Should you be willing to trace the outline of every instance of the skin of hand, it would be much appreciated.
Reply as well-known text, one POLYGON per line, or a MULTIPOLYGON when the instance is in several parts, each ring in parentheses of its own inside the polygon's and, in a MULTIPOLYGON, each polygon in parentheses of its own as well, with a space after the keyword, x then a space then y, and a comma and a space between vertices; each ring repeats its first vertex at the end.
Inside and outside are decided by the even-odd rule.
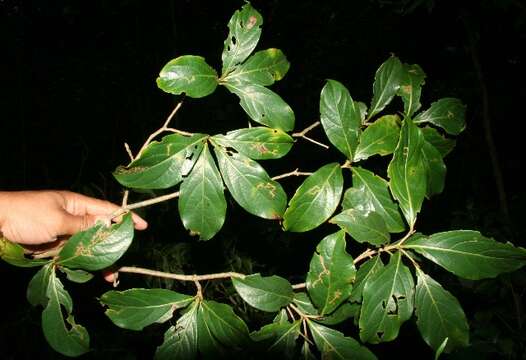
MULTIPOLYGON (((120 209, 120 207, 110 202, 93 198, 69 191, 56 191, 46 190, 44 191, 26 191, 0 192, 0 231, 7 240, 24 245, 43 245, 54 242, 61 236, 70 235, 87 229, 95 224, 98 219, 109 223, 111 214, 120 209)), ((147 222, 137 215, 131 214, 136 230, 146 229, 147 222)))

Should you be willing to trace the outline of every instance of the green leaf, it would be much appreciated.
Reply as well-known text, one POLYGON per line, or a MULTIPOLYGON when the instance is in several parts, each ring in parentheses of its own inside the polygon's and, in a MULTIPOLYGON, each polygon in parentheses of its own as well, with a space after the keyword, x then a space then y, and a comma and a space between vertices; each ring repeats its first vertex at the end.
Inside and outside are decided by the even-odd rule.
POLYGON ((282 308, 274 318, 273 321, 273 323, 283 323, 288 322, 288 314, 285 308, 282 308))
POLYGON ((228 83, 237 84, 255 84, 265 86, 271 85, 276 81, 281 80, 289 70, 290 64, 281 50, 272 48, 266 50, 262 50, 257 52, 249 58, 248 58, 246 62, 239 66, 227 76, 223 80, 228 83))
POLYGON ((368 279, 363 290, 363 300, 359 323, 361 340, 365 342, 375 343, 391 341, 397 337, 401 324, 410 318, 413 312, 414 282, 410 270, 402 263, 401 252, 396 252, 391 258, 389 264, 373 274, 368 279))
POLYGON ((263 311, 274 312, 287 305, 292 301, 294 295, 292 287, 286 279, 278 276, 263 277, 258 274, 254 274, 245 277, 244 279, 236 278, 232 278, 232 282, 236 290, 243 300, 253 307, 263 311))
POLYGON ((355 106, 357 106, 360 114, 360 117, 362 125, 365 125, 366 121, 367 110, 367 106, 365 103, 358 101, 354 101, 355 106))
POLYGON ((424 167, 427 174, 426 177, 427 177, 426 196, 428 198, 443 191, 445 183, 446 171, 446 167, 439 151, 432 145, 425 140, 422 149, 422 155, 424 167))
POLYGON ((443 98, 431 104, 430 108, 424 112, 419 114, 415 117, 414 122, 418 124, 428 122, 444 129, 448 133, 454 135, 460 134, 465 128, 465 117, 466 107, 459 99, 453 98, 443 98))
POLYGON ((307 275, 306 284, 308 292, 313 302, 319 310, 321 315, 323 316, 332 312, 350 296, 352 289, 352 285, 355 279, 356 274, 356 270, 353 263, 353 258, 346 251, 345 233, 342 231, 327 236, 316 246, 316 251, 311 260, 309 271, 307 275))
POLYGON ((304 340, 301 351, 301 359, 306 360, 317 360, 316 356, 311 352, 309 342, 310 341, 304 340))
POLYGON ((410 65, 408 64, 402 64, 402 70, 401 83, 397 93, 402 99, 404 103, 404 112, 405 116, 410 117, 421 107, 420 100, 422 86, 425 82, 425 74, 419 65, 415 64, 410 65))
POLYGON ((301 320, 297 320, 291 323, 287 322, 283 323, 272 323, 264 326, 258 331, 251 333, 252 340, 263 343, 265 346, 267 353, 271 354, 280 355, 280 357, 291 358, 295 358, 296 352, 296 342, 301 332, 301 320))
POLYGON ((162 69, 157 80, 157 86, 165 92, 177 95, 183 93, 192 98, 199 98, 204 97, 214 92, 218 84, 218 76, 216 71, 208 65, 203 57, 190 55, 184 55, 176 58, 168 62, 162 69))
POLYGON ((233 311, 231 306, 213 301, 202 301, 201 306, 202 316, 214 337, 221 343, 231 348, 242 348, 250 340, 247 326, 233 311))
POLYGON ((305 314, 310 315, 315 315, 313 316, 319 315, 319 313, 312 303, 308 295, 304 292, 296 292, 295 294, 294 292, 294 297, 293 302, 297 307, 300 310, 305 314))
POLYGON ((427 126, 420 128, 423 134, 426 141, 435 147, 440 153, 443 158, 450 153, 453 149, 455 147, 456 141, 452 139, 449 139, 441 135, 436 129, 429 126, 427 126))
POLYGON ((238 204, 251 214, 268 219, 281 219, 285 210, 287 200, 285 192, 279 183, 271 179, 263 168, 258 163, 243 155, 238 153, 231 154, 219 147, 215 147, 214 150, 217 157, 220 170, 224 181, 228 189, 238 204))
POLYGON ((143 189, 163 189, 171 187, 179 183, 191 170, 201 151, 206 140, 207 135, 203 134, 195 134, 191 136, 185 136, 177 134, 174 134, 163 137, 162 142, 152 142, 145 150, 139 158, 126 167, 119 167, 113 174, 117 181, 122 185, 130 188, 143 189))
POLYGON ((526 264, 526 252, 525 248, 515 247, 508 243, 501 243, 483 236, 479 232, 468 230, 459 230, 437 233, 427 237, 413 237, 407 240, 403 246, 419 253, 449 271, 460 277, 473 280, 488 278, 493 278, 502 273, 514 271, 526 264))
POLYGON ((380 270, 384 268, 384 265, 379 254, 363 263, 359 268, 356 275, 356 280, 349 301, 357 303, 361 303, 362 301, 363 290, 369 278, 380 270))
POLYGON ((294 127, 295 118, 294 113, 290 106, 277 94, 271 90, 263 86, 255 84, 235 84, 226 83, 225 85, 228 90, 239 97, 241 106, 251 119, 263 125, 278 129, 285 131, 291 131, 294 127))
POLYGON ((367 242, 376 246, 380 246, 390 242, 390 235, 384 220, 380 215, 373 211, 354 209, 348 209, 332 218, 329 222, 336 224, 339 226, 349 234, 357 241, 361 243, 367 242))
POLYGON ((396 115, 385 115, 376 120, 376 121, 367 127, 361 135, 359 144, 356 150, 355 161, 366 159, 371 156, 378 154, 382 156, 390 154, 395 150, 400 134, 400 118, 396 115))
POLYGON ((224 47, 222 55, 222 76, 226 76, 248 57, 252 52, 258 43, 261 33, 261 26, 263 22, 262 16, 248 3, 235 12, 228 23, 229 33, 224 43, 224 47))
POLYGON ((403 71, 402 65, 399 59, 394 56, 392 56, 380 66, 375 75, 375 80, 373 86, 373 97, 369 111, 368 119, 370 119, 385 108, 391 101, 399 89, 401 83, 403 71))
POLYGON ((448 342, 448 338, 446 337, 442 343, 438 348, 435 353, 435 355, 434 360, 438 360, 444 351, 446 347, 448 342))
POLYGON ((373 211, 380 215, 384 220, 388 230, 392 233, 396 233, 404 231, 405 227, 403 220, 399 211, 398 205, 393 201, 389 192, 387 181, 368 170, 358 167, 352 167, 352 175, 353 187, 346 191, 342 205, 344 209, 351 208, 362 210, 373 211))
POLYGON ((155 359, 160 360, 183 359, 195 359, 198 354, 198 328, 197 330, 199 302, 195 301, 188 309, 177 321, 176 325, 171 327, 165 332, 163 344, 157 348, 155 355, 155 359))
POLYGON ((64 355, 72 357, 79 356, 89 351, 89 336, 85 328, 80 325, 76 324, 72 312, 73 305, 71 298, 56 275, 54 271, 50 271, 49 282, 47 288, 46 295, 49 300, 42 314, 42 327, 45 338, 51 347, 56 351, 64 355), (66 320, 63 316, 63 308, 66 313, 66 320))
POLYGON ((346 156, 349 160, 353 161, 361 132, 361 115, 359 107, 353 101, 347 89, 340 82, 333 80, 328 80, 321 92, 320 101, 320 117, 321 123, 331 143, 346 156))
POLYGON ((47 290, 49 283, 51 274, 53 270, 52 264, 47 264, 40 268, 30 281, 26 292, 26 296, 29 303, 33 306, 42 305, 44 308, 48 302, 47 290))
POLYGON ((220 174, 215 164, 207 144, 205 144, 200 156, 189 175, 184 180, 180 188, 180 194, 178 204, 179 211, 184 227, 193 235, 198 235, 201 240, 209 240, 220 230, 223 225, 225 218, 227 205, 223 190, 223 182, 220 174))
POLYGON ((437 282, 417 268, 417 283, 415 297, 415 313, 417 317, 417 326, 425 342, 436 351, 439 349, 443 342, 447 339, 445 351, 448 352, 457 347, 462 346, 468 346, 469 342, 469 328, 466 317, 457 299, 437 282))
POLYGON ((126 252, 132 241, 134 232, 134 228, 131 213, 127 213, 123 218, 122 222, 109 227, 100 223, 92 227, 85 231, 80 232, 72 236, 65 245, 59 254, 57 264, 71 268, 80 268, 86 270, 99 270, 108 267, 114 263, 126 252))
POLYGON ((376 356, 365 347, 360 345, 360 343, 350 337, 346 337, 340 332, 316 323, 307 319, 307 323, 312 334, 315 344, 322 355, 322 359, 346 359, 369 360, 376 359, 376 356))
POLYGON ((116 325, 123 328, 140 331, 145 327, 154 323, 161 323, 171 318, 175 310, 185 307, 195 299, 193 297, 165 289, 139 289, 135 288, 124 291, 109 291, 103 294, 100 300, 101 304, 109 308, 104 312, 112 321, 116 325))
POLYGON ((426 171, 422 156, 422 149, 424 142, 424 138, 420 129, 408 118, 403 121, 400 139, 391 161, 388 167, 388 175, 390 179, 390 185, 391 191, 395 199, 398 200, 400 207, 410 227, 413 228, 424 198, 426 193, 426 171))
POLYGON ((331 326, 339 324, 352 317, 356 317, 359 313, 359 308, 349 302, 345 302, 339 306, 335 311, 330 314, 325 316, 321 319, 315 319, 318 323, 331 326))
POLYGON ((283 226, 286 231, 299 232, 304 232, 315 228, 323 223, 333 214, 337 207, 340 200, 343 189, 343 178, 341 169, 339 164, 333 163, 323 166, 305 180, 296 191, 284 215, 284 219, 283 226))
POLYGON ((269 159, 277 159, 282 157, 288 153, 294 142, 293 138, 281 130, 264 127, 251 127, 253 128, 240 129, 229 132, 225 135, 215 135, 211 140, 224 147, 231 147, 240 153, 252 159, 258 160, 269 159))
POLYGON ((83 270, 75 270, 64 267, 59 267, 59 270, 65 273, 67 277, 67 279, 73 282, 78 283, 85 283, 92 279, 93 278, 93 274, 83 270))
POLYGON ((44 265, 50 262, 50 259, 29 259, 24 256, 24 248, 20 245, 12 242, 8 240, 0 234, 0 258, 6 262, 14 266, 23 267, 35 267, 44 265))

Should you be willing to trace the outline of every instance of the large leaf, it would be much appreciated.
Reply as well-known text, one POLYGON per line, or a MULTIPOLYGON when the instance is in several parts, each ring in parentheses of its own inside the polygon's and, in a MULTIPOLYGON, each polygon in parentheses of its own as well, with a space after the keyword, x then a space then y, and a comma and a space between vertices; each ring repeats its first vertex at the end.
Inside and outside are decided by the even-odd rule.
POLYGON ((50 261, 50 259, 29 259, 24 256, 24 249, 21 245, 14 243, 3 237, 0 232, 0 258, 6 262, 12 265, 20 267, 35 267, 44 265, 50 261))
POLYGON ((231 154, 225 149, 218 147, 214 148, 217 157, 220 170, 224 181, 228 189, 238 204, 251 214, 268 219, 280 219, 285 211, 287 199, 284 190, 278 182, 272 180, 265 171, 258 163, 243 155, 238 153, 231 154))
POLYGON ((367 242, 374 245, 379 246, 390 242, 390 235, 384 220, 379 214, 373 211, 357 209, 348 209, 332 218, 329 222, 336 224, 339 226, 349 234, 357 241, 361 243, 367 242))
POLYGON ((222 55, 222 76, 225 76, 235 69, 237 65, 243 62, 252 52, 258 43, 261 33, 261 27, 263 20, 261 16, 251 5, 247 3, 241 9, 236 11, 231 18, 228 24, 229 32, 228 36, 224 42, 224 47, 222 55))
POLYGON ((220 230, 223 225, 225 218, 227 205, 223 190, 223 181, 210 152, 207 145, 206 143, 202 152, 189 175, 184 180, 180 188, 180 194, 178 204, 179 212, 184 226, 191 234, 199 236, 200 240, 209 240, 220 230))
POLYGON ((405 242, 403 246, 414 250, 449 271, 460 277, 475 280, 495 277, 501 273, 514 271, 526 264, 526 249, 511 245, 497 242, 492 239, 482 236, 479 232, 467 230, 458 230, 433 234, 428 237, 420 236, 411 238, 405 242))
POLYGON ((291 284, 285 279, 278 276, 263 277, 258 274, 254 274, 245 277, 244 279, 232 278, 232 282, 236 290, 243 300, 244 300, 251 306, 263 311, 274 312, 287 305, 292 301, 294 293, 291 284))
POLYGON ((380 270, 383 269, 384 265, 379 254, 363 263, 359 268, 356 275, 356 279, 349 301, 357 303, 361 303, 362 301, 363 290, 369 278, 380 270))
POLYGON ((430 108, 424 112, 417 115, 414 119, 415 123, 423 123, 428 122, 442 128, 450 134, 457 135, 461 133, 465 128, 465 117, 466 107, 459 99, 453 98, 443 98, 431 104, 430 108))
POLYGON ((443 191, 445 183, 446 171, 446 166, 439 151, 432 145, 425 140, 422 149, 422 154, 423 162, 427 175, 426 197, 428 198, 443 191))
POLYGON ((198 354, 198 316, 199 302, 195 301, 188 309, 177 321, 176 325, 171 327, 165 332, 163 344, 158 347, 155 354, 155 359, 159 360, 182 359, 195 359, 198 354))
POLYGON ((287 358, 295 358, 296 352, 296 341, 301 332, 301 320, 297 320, 291 323, 290 322, 278 323, 272 323, 264 326, 258 331, 251 333, 252 340, 264 344, 266 352, 272 354, 287 358))
POLYGON ((417 283, 415 297, 415 311, 417 318, 417 326, 423 338, 427 344, 437 351, 446 338, 447 340, 445 351, 448 352, 454 348, 460 346, 467 346, 469 343, 469 328, 466 317, 457 299, 437 282, 417 268, 417 283))
POLYGON ((285 131, 291 131, 294 127, 295 118, 294 113, 290 106, 277 94, 271 90, 263 86, 255 84, 235 84, 226 83, 227 89, 239 97, 241 106, 249 116, 253 120, 263 125, 278 129, 285 131))
POLYGON ((53 272, 53 264, 47 264, 39 269, 39 270, 32 278, 29 283, 27 288, 26 295, 28 302, 33 306, 42 305, 44 308, 48 302, 48 298, 47 293, 50 280, 51 273, 53 272))
POLYGON ((410 65, 408 64, 402 64, 402 73, 400 87, 397 93, 402 99, 404 103, 404 112, 405 116, 410 117, 421 107, 420 100, 422 86, 425 82, 425 74, 419 65, 415 64, 410 65))
POLYGON ((240 129, 229 132, 225 135, 215 135, 211 140, 225 147, 231 147, 248 157, 255 160, 266 159, 277 159, 282 157, 288 153, 294 142, 293 138, 281 130, 264 127, 251 127, 253 128, 240 129))
POLYGON ((392 233, 402 232, 405 228, 405 226, 397 204, 392 200, 388 187, 388 183, 382 178, 376 175, 370 171, 360 167, 352 167, 352 174, 353 187, 346 191, 342 205, 344 209, 353 208, 360 210, 373 211, 380 215, 384 220, 388 230, 392 233))
POLYGON ((335 163, 331 163, 324 166, 308 177, 306 179, 296 191, 284 215, 284 219, 283 226, 286 231, 301 232, 307 231, 315 228, 323 223, 333 214, 339 203, 343 189, 343 178, 341 169, 339 164, 335 163))
POLYGON ((401 252, 396 252, 391 258, 389 264, 378 271, 368 278, 363 291, 363 300, 359 322, 361 340, 365 342, 375 343, 391 341, 397 337, 402 323, 410 318, 413 312, 414 282, 410 270, 402 263, 401 252))
POLYGON ((129 213, 123 217, 122 222, 108 227, 104 224, 100 223, 92 227, 85 231, 79 232, 70 238, 59 254, 57 263, 71 268, 79 268, 87 270, 99 270, 108 267, 117 261, 126 251, 132 242, 134 229, 131 213, 129 213))
POLYGON ((420 128, 423 134, 426 141, 435 147, 440 153, 443 158, 450 153, 453 149, 455 147, 456 141, 452 139, 447 138, 442 135, 434 128, 429 126, 427 126, 420 128))
POLYGON ((422 149, 424 142, 424 138, 420 129, 407 117, 403 122, 400 139, 391 161, 388 167, 388 173, 390 180, 390 185, 391 191, 395 199, 398 200, 400 207, 410 227, 413 228, 426 193, 426 171, 422 155, 422 149))
POLYGON ((356 270, 353 263, 353 257, 346 252, 345 232, 340 231, 339 232, 326 236, 317 246, 314 254, 311 260, 306 282, 307 289, 312 300, 322 316, 331 313, 343 302, 347 300, 351 293, 353 284, 356 274, 356 270))
POLYGON ((128 329, 140 331, 146 326, 155 323, 161 323, 171 318, 176 309, 183 308, 193 301, 193 297, 165 289, 139 289, 135 288, 120 292, 116 291, 111 291, 104 293, 100 299, 100 302, 109 308, 104 312, 117 326, 128 329))
POLYGON ((373 96, 369 110, 368 119, 369 119, 384 109, 390 102, 398 91, 401 83, 403 70, 400 60, 396 56, 392 56, 382 64, 376 72, 373 87, 373 96))
POLYGON ((158 87, 165 92, 177 95, 183 93, 192 98, 199 98, 204 97, 214 92, 218 84, 218 77, 216 71, 206 63, 205 59, 199 56, 185 55, 169 61, 162 69, 157 80, 158 87))
POLYGON ((81 355, 89 351, 89 336, 86 330, 83 326, 76 324, 72 314, 73 306, 71 298, 56 275, 54 271, 51 271, 48 278, 49 282, 47 288, 46 294, 49 300, 42 314, 42 327, 44 335, 47 341, 54 350, 64 355, 73 357, 81 355), (64 320, 64 310, 67 317, 64 320))
POLYGON ((272 85, 274 82, 282 79, 288 71, 290 64, 281 50, 272 48, 266 50, 262 50, 257 52, 249 58, 248 58, 246 62, 239 66, 227 76, 223 80, 228 83, 236 84, 245 83, 250 83, 265 86, 272 85))
POLYGON ((113 175, 121 185, 132 188, 143 189, 162 189, 171 187, 177 184, 189 173, 198 157, 206 140, 207 135, 201 134, 195 134, 191 136, 185 136, 177 134, 174 134, 163 137, 162 142, 154 142, 149 145, 139 158, 126 167, 121 167, 117 168, 113 175))
POLYGON ((347 89, 340 82, 333 80, 328 80, 321 92, 320 101, 320 117, 321 123, 331 143, 347 157, 347 159, 353 160, 355 155, 355 151, 358 145, 358 141, 361 131, 361 122, 360 109, 353 101, 347 89))
POLYGON ((230 348, 230 349, 241 348, 250 341, 247 325, 234 312, 231 306, 213 301, 202 301, 200 311, 207 326, 211 331, 212 335, 222 344, 230 348))
POLYGON ((377 154, 382 156, 390 154, 394 151, 398 142, 400 131, 400 118, 396 115, 385 115, 376 120, 376 121, 367 127, 360 137, 360 141, 355 153, 354 160, 357 161, 365 159, 371 156, 377 154))
POLYGON ((340 359, 345 360, 349 359, 366 360, 371 360, 376 359, 376 356, 365 347, 360 345, 360 343, 351 337, 346 337, 340 332, 319 324, 313 321, 307 320, 308 325, 313 337, 315 344, 322 355, 322 359, 340 359))

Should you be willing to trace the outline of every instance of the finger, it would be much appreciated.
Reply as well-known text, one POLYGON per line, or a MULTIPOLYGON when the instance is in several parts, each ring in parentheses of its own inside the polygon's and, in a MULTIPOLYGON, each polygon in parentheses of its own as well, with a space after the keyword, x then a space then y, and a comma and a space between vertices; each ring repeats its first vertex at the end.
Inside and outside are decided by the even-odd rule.
POLYGON ((78 216, 67 213, 64 213, 62 221, 60 226, 57 232, 60 235, 72 235, 78 232, 86 230, 91 227, 95 224, 97 220, 101 220, 100 217, 95 216, 91 215, 84 215, 78 216))

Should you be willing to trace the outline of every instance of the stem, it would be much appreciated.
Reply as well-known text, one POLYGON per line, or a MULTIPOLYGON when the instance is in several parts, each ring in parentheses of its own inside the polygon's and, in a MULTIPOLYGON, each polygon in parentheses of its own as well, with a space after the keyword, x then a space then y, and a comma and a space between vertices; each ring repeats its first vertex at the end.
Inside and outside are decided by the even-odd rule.
POLYGON ((193 281, 197 289, 197 293, 196 295, 201 301, 203 298, 202 289, 201 285, 197 279, 197 275, 193 275, 193 281))
POLYGON ((126 266, 119 268, 116 272, 132 273, 145 275, 170 279, 182 281, 191 281, 195 283, 200 281, 221 279, 236 278, 244 279, 246 275, 234 272, 228 272, 211 274, 199 275, 187 275, 170 273, 153 270, 137 267, 129 267, 126 266))
POLYGON ((272 180, 276 180, 292 176, 308 176, 314 174, 310 172, 301 172, 297 170, 299 170, 298 168, 291 172, 290 172, 280 175, 273 177, 272 176, 272 180))
POLYGON ((132 152, 128 144, 125 141, 124 146, 127 153, 130 158, 130 161, 133 161, 134 159, 133 153, 132 152))
POLYGON ((123 206, 118 210, 114 212, 111 216, 112 219, 124 214, 128 211, 131 210, 148 206, 169 200, 178 197, 180 193, 179 191, 172 193, 153 198, 139 202, 123 206))
POLYGON ((292 288, 296 290, 306 288, 306 283, 298 283, 300 284, 296 284, 292 285, 292 288))
POLYGON ((326 149, 329 149, 329 145, 328 147, 327 145, 317 141, 305 135, 307 134, 307 133, 321 124, 320 121, 316 121, 316 122, 309 126, 303 130, 292 134, 292 137, 299 137, 304 138, 304 139, 322 147, 326 149))
POLYGON ((356 258, 354 259, 353 264, 354 265, 355 265, 360 262, 366 258, 369 258, 376 254, 379 251, 372 249, 368 249, 362 253, 356 258))

